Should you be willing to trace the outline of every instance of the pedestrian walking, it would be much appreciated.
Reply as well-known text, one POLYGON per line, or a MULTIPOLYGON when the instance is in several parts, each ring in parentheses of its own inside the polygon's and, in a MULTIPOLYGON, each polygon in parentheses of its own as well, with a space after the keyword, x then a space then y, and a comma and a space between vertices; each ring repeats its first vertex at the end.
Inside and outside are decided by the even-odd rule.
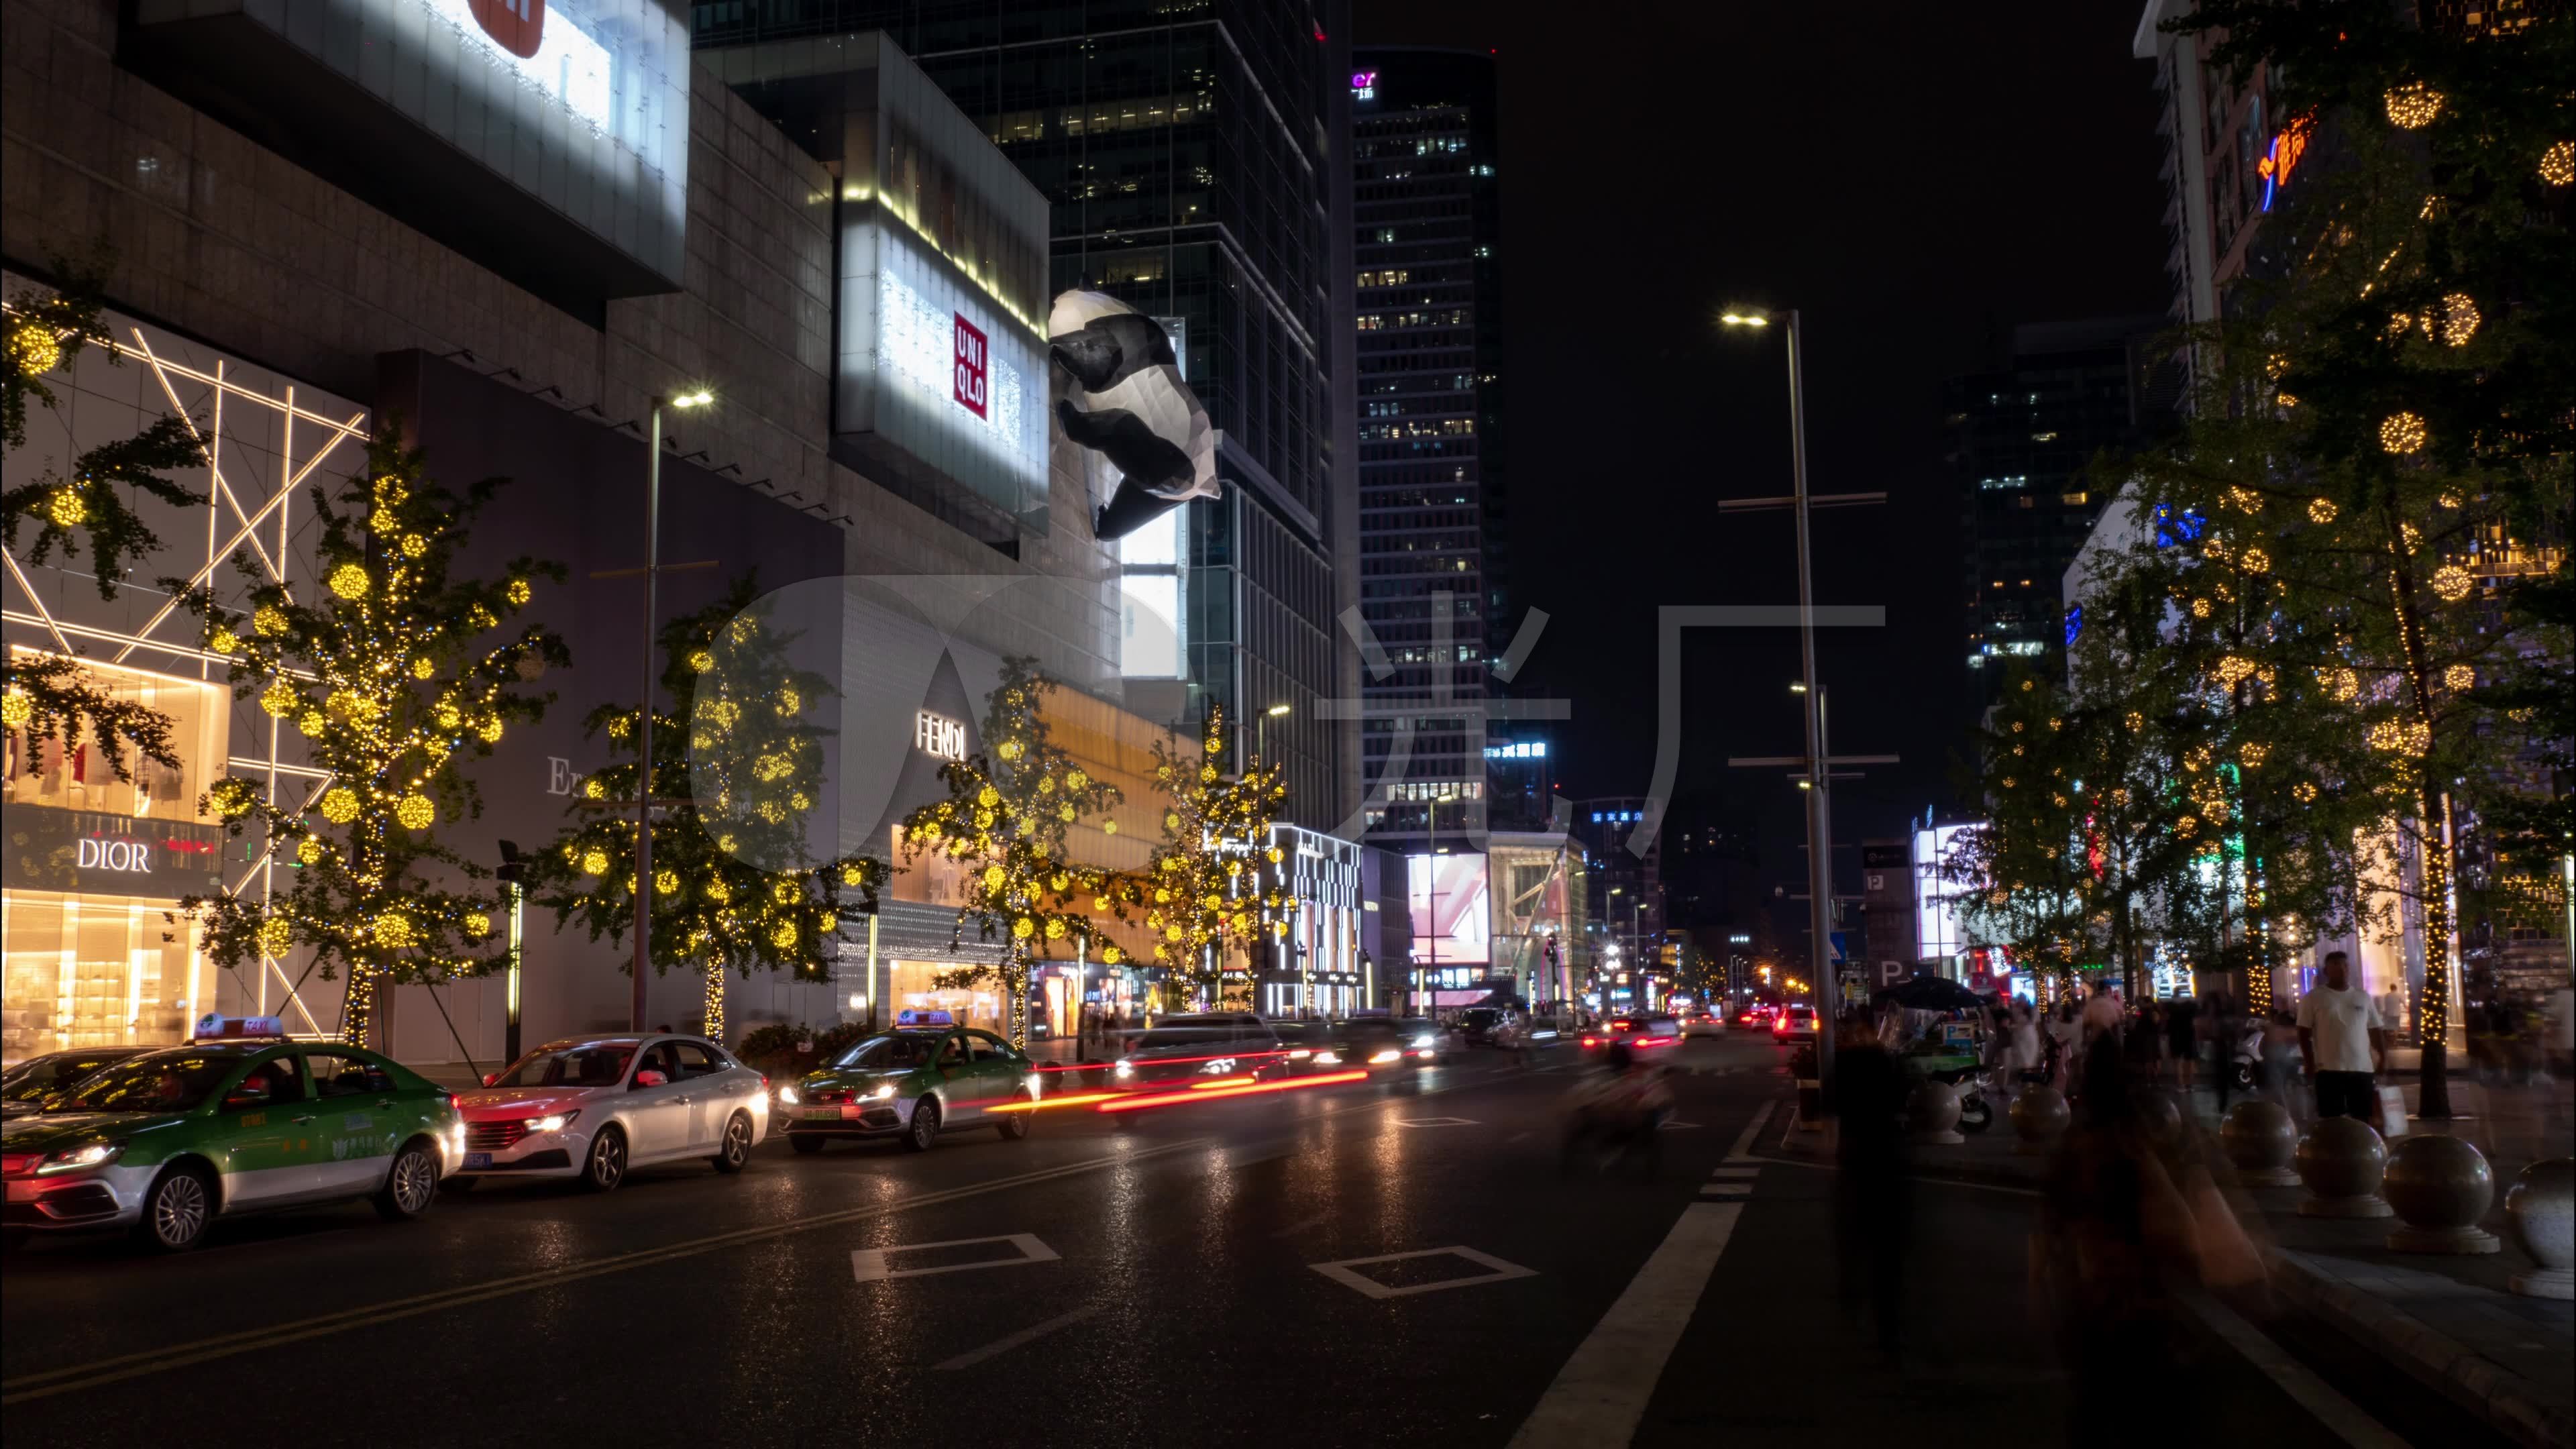
POLYGON ((2236 1085, 2236 1055, 2244 1034, 2244 1024, 2239 1007, 2231 993, 2220 987, 2209 993, 2201 1021, 2211 1058, 2211 1070, 2219 1115, 2223 1118, 2227 1112, 2230 1094, 2236 1085))
POLYGON ((2393 979, 2384 988, 2376 999, 2383 1030, 2393 1039, 2404 1027, 2406 996, 2402 981, 2393 979))
POLYGON ((2347 953, 2333 950, 2323 960, 2321 980, 2301 1001, 2297 1022, 2297 1038, 2302 1062, 2313 1083, 2318 1117, 2351 1116, 2369 1122, 2377 1113, 2374 1073, 2385 1061, 2386 1034, 2373 999, 2351 982, 2347 953))
POLYGON ((2199 1050, 2198 1021, 2198 1003, 2189 996, 2181 996, 2167 1003, 2165 1010, 2167 1045, 2167 1054, 2173 1064, 2179 1086, 2188 1100, 2194 1088, 2199 1050))
POLYGON ((1865 1302, 1869 1306, 1879 1347, 1893 1368, 1901 1355, 1904 1269, 1912 1220, 1899 1117, 1907 1088, 1904 1071, 1877 1038, 1864 1030, 1852 1030, 1841 1041, 1836 1073, 1837 1171, 1834 1175, 1839 1298, 1844 1314, 1856 1316, 1865 1302))
POLYGON ((2133 1076, 2136 1080, 2152 1085, 2161 1083, 2162 1057, 2166 1041, 2163 1021, 2156 1002, 2150 999, 2141 1003, 2134 1020, 2128 1024, 2123 1044, 2133 1076))

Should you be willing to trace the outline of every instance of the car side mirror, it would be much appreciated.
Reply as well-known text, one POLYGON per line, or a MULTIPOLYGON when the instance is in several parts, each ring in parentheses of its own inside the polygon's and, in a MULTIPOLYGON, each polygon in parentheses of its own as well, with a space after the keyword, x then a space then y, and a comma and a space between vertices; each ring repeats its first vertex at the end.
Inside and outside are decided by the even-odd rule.
POLYGON ((635 1076, 632 1089, 638 1089, 665 1085, 668 1079, 663 1072, 653 1069, 646 1069, 638 1072, 635 1076))
POLYGON ((270 1101, 270 1094, 265 1085, 260 1083, 244 1083, 224 1098, 223 1105, 226 1110, 241 1110, 264 1105, 270 1101))

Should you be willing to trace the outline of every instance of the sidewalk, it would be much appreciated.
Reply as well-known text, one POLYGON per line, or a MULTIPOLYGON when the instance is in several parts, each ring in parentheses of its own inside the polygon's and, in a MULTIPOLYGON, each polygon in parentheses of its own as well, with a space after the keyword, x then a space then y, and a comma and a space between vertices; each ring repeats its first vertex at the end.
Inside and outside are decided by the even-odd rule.
MULTIPOLYGON (((2503 1192, 2551 1130, 2564 1131, 2564 1102, 2552 1128, 2536 1113, 2467 1081, 2453 1082, 2453 1123, 2412 1121, 2414 1132, 2453 1130, 2479 1147, 2494 1167, 2498 1192, 2483 1226, 2505 1240, 2498 1254, 2458 1257, 2395 1252, 2384 1244, 2397 1219, 2343 1220, 2301 1217, 2299 1187, 2237 1189, 2237 1202, 2258 1208, 2262 1221, 2245 1224, 2267 1248, 2274 1288, 2287 1300, 2378 1353, 2388 1364, 2435 1389, 2513 1441, 2542 1449, 2565 1449, 2576 1437, 2576 1304, 2512 1294, 2506 1280, 2530 1267, 2511 1236, 2502 1208, 2503 1192)), ((2038 1190, 2045 1181, 2047 1158, 2016 1154, 2010 1120, 1999 1110, 1993 1127, 1957 1145, 1915 1145, 1914 1168, 1923 1175, 2038 1190)), ((1826 1134, 1791 1129, 1779 1145, 1794 1156, 1828 1158, 1826 1134)), ((2215 1096, 2202 1089, 2193 1104, 2203 1128, 2216 1130, 2215 1096)), ((2416 1104, 2416 1084, 2401 1078, 2410 1112, 2416 1104)))

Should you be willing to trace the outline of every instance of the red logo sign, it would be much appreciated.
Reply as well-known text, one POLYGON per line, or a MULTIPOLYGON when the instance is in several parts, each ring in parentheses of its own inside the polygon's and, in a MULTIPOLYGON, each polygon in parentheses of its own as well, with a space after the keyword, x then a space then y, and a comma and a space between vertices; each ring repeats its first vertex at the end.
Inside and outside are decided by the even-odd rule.
POLYGON ((545 17, 546 0, 469 0, 470 9, 484 30, 494 42, 522 59, 535 56, 540 47, 545 17))
POLYGON ((954 314, 954 400, 981 418, 987 416, 988 378, 986 335, 962 316, 954 314))

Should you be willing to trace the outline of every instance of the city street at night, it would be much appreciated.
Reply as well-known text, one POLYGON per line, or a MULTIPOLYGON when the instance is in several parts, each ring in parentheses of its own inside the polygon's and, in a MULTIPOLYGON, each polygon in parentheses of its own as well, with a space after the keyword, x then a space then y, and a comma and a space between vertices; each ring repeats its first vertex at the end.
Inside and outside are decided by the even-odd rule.
MULTIPOLYGON (((148 1443, 192 1433, 214 1404, 290 1396, 305 1441, 464 1444, 588 1433, 605 1413, 682 1436, 776 1443, 863 1426, 872 1442, 960 1432, 987 1442, 1544 1445, 1636 1444, 1873 1442, 1976 1402, 1995 1408, 1982 1437, 2002 1443, 2052 1443, 2066 1406, 2026 1307, 2028 1191, 1926 1181, 1919 1192, 1901 1364, 1887 1367, 1836 1306, 1830 1170, 1774 1151, 1788 1118, 1780 1051, 1767 1038, 1691 1041, 1658 1174, 1559 1175, 1559 1126, 1574 1050, 1517 1069, 1492 1052, 1382 1081, 1109 1118, 1068 1108, 1019 1143, 961 1134, 918 1156, 886 1143, 837 1146, 807 1158, 766 1143, 740 1178, 692 1165, 640 1173, 605 1199, 538 1184, 445 1194, 420 1222, 386 1225, 362 1206, 246 1220, 181 1259, 141 1259, 119 1241, 45 1243, 9 1257, 1 1335, 10 1434, 34 1443, 148 1443), (1855 1381, 1820 1383, 1816 1366, 1845 1359, 1871 1368, 1855 1381)), ((2225 1404, 2227 1442, 2382 1445, 2300 1402, 2309 1371, 2246 1357, 2211 1334, 2192 1348, 2203 1404, 2225 1404)), ((2379 1411, 2425 1413, 2422 1394, 2379 1411)))

